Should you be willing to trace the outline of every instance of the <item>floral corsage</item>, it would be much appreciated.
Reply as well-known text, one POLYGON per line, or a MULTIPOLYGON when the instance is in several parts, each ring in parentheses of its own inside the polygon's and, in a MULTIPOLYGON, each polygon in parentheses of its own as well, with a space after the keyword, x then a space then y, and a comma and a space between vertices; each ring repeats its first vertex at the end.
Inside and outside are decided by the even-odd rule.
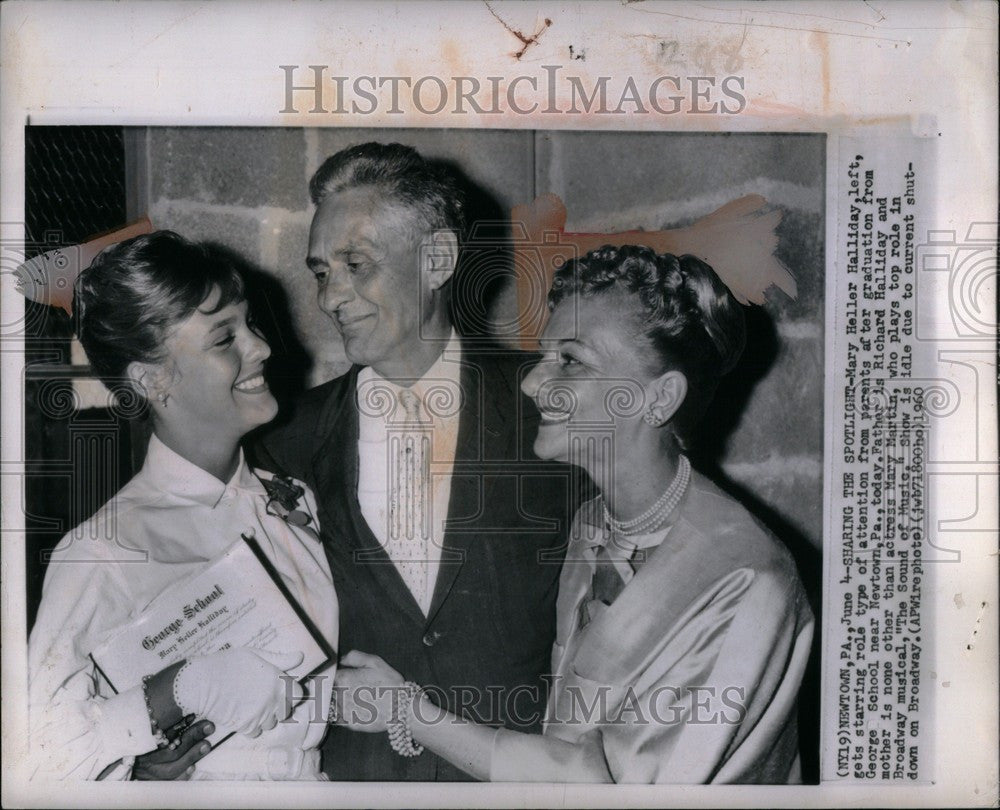
POLYGON ((293 526, 304 527, 309 525, 312 521, 312 516, 303 508, 300 502, 305 493, 305 489, 287 476, 275 475, 270 479, 262 477, 259 479, 266 490, 268 498, 267 505, 268 513, 277 516, 293 526))

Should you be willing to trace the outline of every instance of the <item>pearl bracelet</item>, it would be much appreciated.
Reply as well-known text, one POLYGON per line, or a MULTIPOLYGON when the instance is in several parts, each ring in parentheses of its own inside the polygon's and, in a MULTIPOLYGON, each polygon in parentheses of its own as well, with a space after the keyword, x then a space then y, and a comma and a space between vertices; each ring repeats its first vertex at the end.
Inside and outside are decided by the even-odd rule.
POLYGON ((415 757, 421 754, 424 750, 423 746, 414 742, 409 724, 409 710, 414 699, 419 695, 420 689, 413 681, 406 681, 401 689, 394 691, 394 709, 393 718, 387 722, 387 730, 391 747, 399 755, 405 757, 415 757))

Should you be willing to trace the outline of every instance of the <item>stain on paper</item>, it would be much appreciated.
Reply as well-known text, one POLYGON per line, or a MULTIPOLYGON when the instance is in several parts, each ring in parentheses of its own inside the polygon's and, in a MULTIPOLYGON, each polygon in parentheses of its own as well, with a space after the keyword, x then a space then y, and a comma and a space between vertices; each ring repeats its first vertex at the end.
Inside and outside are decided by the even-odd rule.
POLYGON ((553 24, 551 18, 545 18, 539 28, 532 35, 528 36, 515 29, 502 18, 497 13, 490 4, 484 0, 486 6, 492 15, 508 32, 514 36, 522 43, 523 47, 513 55, 517 61, 523 56, 532 45, 537 44, 538 39, 545 30, 553 24))
POLYGON ((765 291, 773 285, 794 299, 797 295, 796 279, 774 254, 778 243, 776 229, 783 215, 759 195, 748 195, 732 201, 686 227, 654 231, 635 230, 612 233, 575 233, 566 231, 567 208, 556 194, 546 194, 527 204, 516 206, 512 209, 514 269, 517 297, 519 330, 522 348, 533 349, 548 317, 546 296, 556 269, 568 260, 605 245, 646 245, 658 253, 691 254, 710 264, 740 303, 763 304, 765 291))

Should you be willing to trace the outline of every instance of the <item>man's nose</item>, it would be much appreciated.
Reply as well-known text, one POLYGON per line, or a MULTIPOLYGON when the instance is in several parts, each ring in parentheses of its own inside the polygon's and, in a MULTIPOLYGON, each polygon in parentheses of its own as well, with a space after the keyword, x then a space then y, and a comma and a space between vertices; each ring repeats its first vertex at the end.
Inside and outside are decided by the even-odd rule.
POLYGON ((319 291, 318 302, 321 310, 332 318, 336 312, 342 305, 353 297, 353 291, 348 281, 340 275, 331 271, 329 276, 319 291))

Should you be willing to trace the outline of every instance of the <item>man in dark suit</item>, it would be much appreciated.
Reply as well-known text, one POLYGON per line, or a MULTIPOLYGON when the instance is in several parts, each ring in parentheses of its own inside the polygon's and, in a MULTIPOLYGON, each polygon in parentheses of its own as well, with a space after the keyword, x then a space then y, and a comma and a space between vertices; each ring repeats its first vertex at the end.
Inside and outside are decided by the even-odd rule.
MULTIPOLYGON (((262 438, 254 453, 260 466, 306 481, 317 495, 321 532, 340 601, 340 656, 354 650, 377 654, 409 679, 429 689, 433 701, 462 716, 519 730, 540 730, 554 633, 555 599, 568 526, 577 497, 570 468, 539 461, 530 453, 539 415, 519 385, 534 357, 460 339, 453 328, 450 301, 464 221, 463 200, 452 179, 431 168, 412 148, 371 143, 347 149, 326 160, 309 185, 316 211, 311 228, 307 263, 317 279, 319 305, 336 323, 353 366, 347 374, 307 392, 294 406, 290 418, 262 438)), ((465 774, 429 752, 409 759, 394 753, 385 734, 359 734, 334 726, 323 748, 323 769, 334 780, 461 780, 465 774)))

